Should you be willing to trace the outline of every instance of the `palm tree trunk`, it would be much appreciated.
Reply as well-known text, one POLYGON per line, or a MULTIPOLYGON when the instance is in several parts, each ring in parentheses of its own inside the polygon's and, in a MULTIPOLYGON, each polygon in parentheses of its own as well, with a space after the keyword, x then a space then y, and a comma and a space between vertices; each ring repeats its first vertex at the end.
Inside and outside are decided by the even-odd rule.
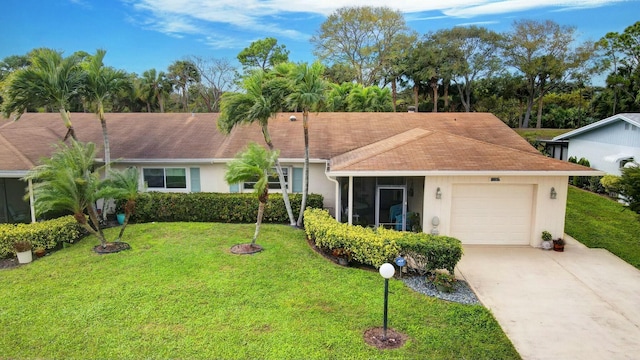
MULTIPOLYGON (((264 212, 265 204, 266 203, 261 201, 259 204, 258 212, 257 217, 256 226, 253 238, 251 244, 251 245, 255 245, 259 232, 264 212)), ((264 190, 268 192, 268 189, 264 190)))
MULTIPOLYGON (((284 177, 281 165, 278 158, 276 159, 275 164, 279 179, 281 187, 283 199, 289 218, 290 222, 290 226, 296 226, 296 221, 294 217, 289 198, 287 188, 284 177)), ((265 141, 270 151, 274 151, 274 146, 271 139, 268 129, 267 124, 262 124, 262 130, 265 141)))
POLYGON ((88 210, 90 220, 94 226, 96 230, 94 231, 93 232, 99 240, 103 248, 106 247, 106 240, 104 236, 103 232, 99 225, 98 216, 96 211, 93 205, 89 205, 87 210, 88 210))
POLYGON ((78 141, 77 140, 73 126, 70 119, 70 114, 64 107, 60 107, 59 111, 60 113, 65 126, 68 130, 63 140, 64 141, 65 141, 70 137, 74 140, 78 141))
POLYGON ((101 125, 104 145, 104 151, 105 173, 105 177, 108 178, 110 169, 110 147, 107 129, 106 119, 104 117, 104 113, 100 112, 99 116, 101 125))
POLYGON ((127 200, 127 202, 124 207, 125 215, 125 219, 122 227, 116 240, 117 242, 121 241, 122 238, 129 221, 130 217, 133 213, 135 209, 135 205, 136 205, 135 201, 129 200, 127 200))
POLYGON ((309 112, 307 108, 303 112, 303 127, 304 131, 305 151, 305 155, 303 173, 303 190, 301 203, 299 217, 298 215, 297 227, 302 228, 303 224, 303 217, 306 206, 307 199, 308 195, 309 181, 309 139, 308 118, 309 112))

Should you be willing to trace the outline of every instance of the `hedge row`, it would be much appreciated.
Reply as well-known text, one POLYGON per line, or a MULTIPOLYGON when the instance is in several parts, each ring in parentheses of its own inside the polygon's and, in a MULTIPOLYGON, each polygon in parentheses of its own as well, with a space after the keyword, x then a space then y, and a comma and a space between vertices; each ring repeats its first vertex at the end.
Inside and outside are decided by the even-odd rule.
MULTIPOLYGON (((137 198, 135 212, 131 217, 130 221, 139 223, 148 222, 217 222, 240 223, 252 223, 256 221, 257 211, 259 203, 255 194, 194 193, 170 193, 151 192, 142 194, 137 198)), ((289 219, 281 194, 270 194, 262 222, 279 223, 288 223, 289 219)), ((309 194, 306 206, 323 208, 323 195, 309 194)), ((293 213, 296 219, 299 213, 301 199, 301 194, 289 194, 290 200, 293 209, 293 213)), ((123 202, 118 202, 118 207, 122 206, 123 202)))
POLYGON ((306 209, 305 214, 305 230, 309 238, 314 240, 316 246, 325 249, 341 249, 350 254, 353 259, 361 263, 378 267, 386 262, 390 262, 400 254, 412 260, 407 264, 419 271, 432 272, 437 269, 446 269, 452 274, 462 255, 462 247, 460 241, 454 238, 443 236, 436 236, 424 233, 401 232, 382 228, 376 230, 337 222, 327 211, 319 209, 306 209))
POLYGON ((12 245, 18 241, 29 241, 34 249, 40 247, 47 249, 51 249, 64 242, 76 242, 82 235, 80 226, 72 216, 65 216, 60 218, 29 224, 0 224, 0 258, 12 256, 16 253, 12 245))

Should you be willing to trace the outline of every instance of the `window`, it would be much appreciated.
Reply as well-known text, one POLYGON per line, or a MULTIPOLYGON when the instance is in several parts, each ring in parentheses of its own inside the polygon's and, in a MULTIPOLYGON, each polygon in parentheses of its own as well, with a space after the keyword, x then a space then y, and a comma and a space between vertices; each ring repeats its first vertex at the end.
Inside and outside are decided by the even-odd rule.
MULTIPOLYGON (((269 177, 268 185, 269 189, 281 189, 279 179, 277 174, 269 177)), ((289 168, 285 167, 282 168, 285 182, 285 185, 288 190, 289 184, 289 168)), ((243 187, 246 190, 253 190, 255 185, 256 181, 252 181, 250 182, 244 182, 243 187)), ((274 171, 275 173, 275 168, 274 171)))
POLYGON ((146 186, 150 189, 187 189, 186 168, 145 168, 143 171, 143 175, 146 186))

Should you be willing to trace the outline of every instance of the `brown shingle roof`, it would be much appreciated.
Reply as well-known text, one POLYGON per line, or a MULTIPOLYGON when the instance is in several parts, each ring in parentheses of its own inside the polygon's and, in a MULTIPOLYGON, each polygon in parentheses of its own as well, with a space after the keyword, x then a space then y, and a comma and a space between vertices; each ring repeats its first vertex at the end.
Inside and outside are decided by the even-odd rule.
MULTIPOLYGON (((332 160, 331 169, 347 171, 421 171, 444 170, 471 171, 493 170, 516 171, 584 171, 590 169, 544 157, 526 141, 490 113, 311 113, 310 118, 310 155, 311 159, 332 160)), ((112 159, 133 160, 156 160, 209 161, 232 158, 251 141, 265 145, 260 127, 256 125, 244 125, 234 128, 229 136, 222 135, 215 126, 219 114, 205 113, 110 113, 106 115, 112 159)), ((52 151, 52 144, 62 139, 66 131, 58 113, 25 113, 17 123, 6 119, 0 125, 0 170, 26 170, 52 151)), ((302 114, 282 113, 269 120, 269 130, 276 148, 280 150, 281 158, 302 160, 304 153, 302 114), (298 120, 293 122, 288 119, 295 114, 298 120)), ((98 145, 100 154, 103 142, 100 124, 94 113, 73 113, 71 117, 79 141, 92 141, 98 145)))

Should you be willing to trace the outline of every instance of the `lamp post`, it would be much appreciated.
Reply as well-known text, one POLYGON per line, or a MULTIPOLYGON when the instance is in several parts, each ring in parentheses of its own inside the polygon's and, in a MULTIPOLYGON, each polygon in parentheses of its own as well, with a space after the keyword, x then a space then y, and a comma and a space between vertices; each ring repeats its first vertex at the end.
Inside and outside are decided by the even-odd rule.
POLYGON ((388 284, 389 278, 393 277, 394 273, 395 273, 395 269, 393 265, 389 263, 385 263, 380 266, 379 271, 380 275, 385 279, 384 296, 384 301, 383 324, 383 341, 387 341, 387 330, 388 298, 388 284))

